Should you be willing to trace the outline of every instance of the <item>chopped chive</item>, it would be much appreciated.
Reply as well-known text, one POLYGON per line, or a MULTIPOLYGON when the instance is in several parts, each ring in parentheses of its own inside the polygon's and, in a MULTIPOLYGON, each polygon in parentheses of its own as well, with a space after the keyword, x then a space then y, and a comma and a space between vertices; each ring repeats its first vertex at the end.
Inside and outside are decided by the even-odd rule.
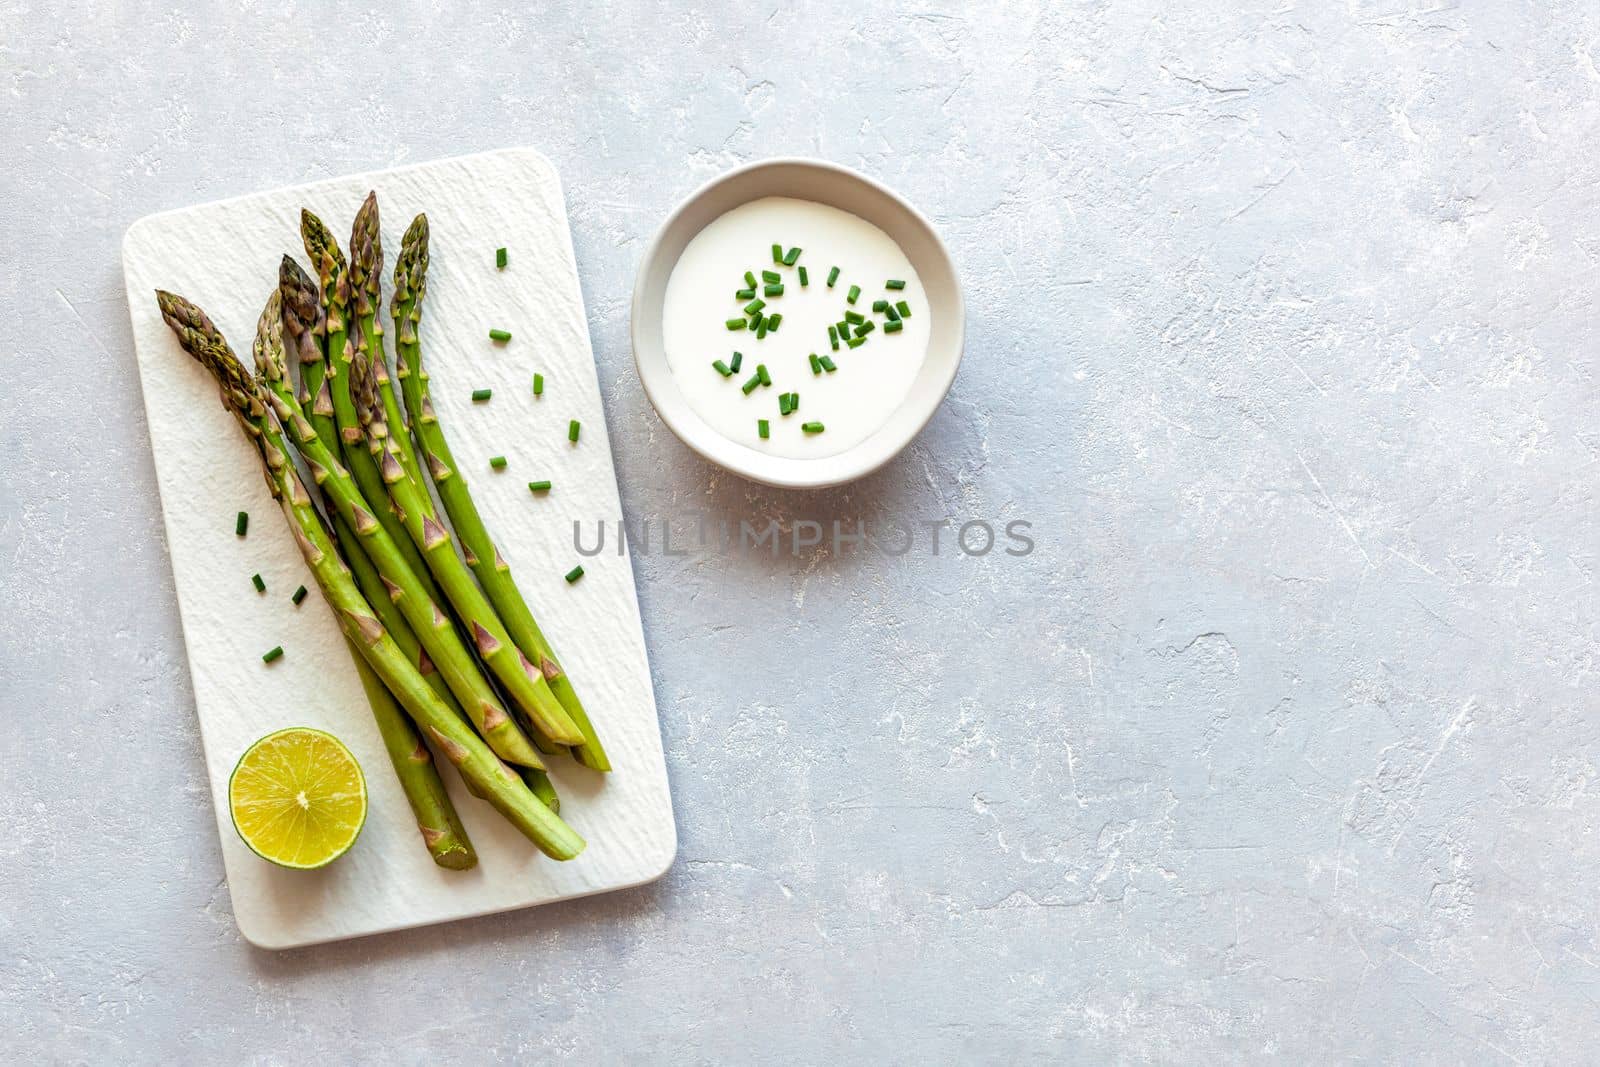
POLYGON ((552 484, 550 480, 540 480, 528 483, 528 487, 531 492, 545 492, 550 490, 552 484))
POLYGON ((852 310, 847 310, 844 315, 844 322, 854 325, 859 325, 865 321, 865 317, 861 314, 852 310))
POLYGON ((502 329, 490 329, 489 336, 492 341, 499 342, 508 342, 512 336, 510 332, 502 329))
POLYGON ((583 576, 584 570, 582 566, 578 564, 564 576, 567 583, 571 584, 583 576))
POLYGON ((297 606, 305 599, 308 594, 308 590, 304 585, 300 585, 291 596, 292 603, 297 606))
POLYGON ((899 313, 893 305, 886 305, 884 309, 884 313, 889 321, 899 321, 901 317, 899 313))
POLYGON ((822 366, 818 357, 813 352, 809 357, 810 366, 813 374, 818 375, 822 373, 822 366))
POLYGON ((807 422, 802 424, 802 428, 803 432, 810 434, 820 433, 824 431, 824 424, 818 421, 807 422))
POLYGON ((749 300, 756 296, 756 289, 753 287, 738 289, 735 294, 737 300, 749 300))
POLYGON ((768 323, 764 319, 757 328, 757 339, 759 340, 764 339, 768 331, 768 323))
POLYGON ((873 302, 871 306, 873 311, 879 313, 885 312, 889 306, 887 301, 881 299, 873 302))
POLYGON ((712 362, 713 366, 719 374, 726 378, 732 375, 733 371, 727 363, 719 359, 712 362))
POLYGON ((884 323, 884 333, 896 333, 901 331, 904 325, 903 320, 896 319, 884 323))
POLYGON ((762 439, 768 439, 770 436, 770 424, 768 419, 758 419, 758 436, 762 439))
POLYGON ((803 265, 798 267, 798 277, 801 287, 808 287, 808 277, 807 268, 803 265))
POLYGON ((782 282, 782 276, 774 271, 765 270, 761 272, 761 276, 763 283, 770 284, 782 282))
POLYGON ((475 402, 484 402, 489 400, 492 395, 492 390, 487 388, 481 388, 473 391, 470 398, 475 402))
POLYGON ((831 350, 836 351, 839 349, 839 336, 837 327, 834 325, 829 325, 828 330, 830 345, 831 350))
POLYGON ((790 413, 789 402, 789 393, 780 394, 779 401, 779 410, 780 416, 786 416, 790 413))
POLYGON ((281 645, 268 650, 261 658, 264 663, 271 663, 283 656, 284 651, 281 645))
POLYGON ((747 324, 745 318, 730 318, 724 321, 726 328, 730 331, 736 331, 745 329, 747 324))
POLYGON ((580 430, 580 421, 575 419, 569 421, 568 438, 569 442, 575 443, 579 440, 580 430))
POLYGON ((507 465, 507 459, 503 456, 495 456, 490 458, 489 463, 492 469, 499 470, 503 470, 507 465))
POLYGON ((801 247, 791 247, 788 251, 782 258, 783 264, 787 266, 793 266, 799 258, 801 251, 801 247))
POLYGON ((819 361, 823 369, 828 372, 833 372, 838 368, 830 356, 823 356, 819 361))
POLYGON ((840 267, 834 266, 830 271, 826 283, 828 288, 833 288, 840 273, 840 267))
POLYGON ((790 399, 789 404, 789 409, 791 413, 798 411, 799 407, 799 392, 791 392, 789 395, 790 399))
POLYGON ((536 373, 533 377, 533 383, 532 390, 534 395, 538 396, 542 395, 544 384, 544 380, 542 374, 536 373))
POLYGON ((764 308, 767 304, 763 299, 755 298, 744 306, 743 310, 746 316, 752 315, 764 308))
POLYGON ((744 274, 744 280, 749 288, 754 289, 757 285, 757 280, 753 272, 747 270, 744 274))
POLYGON ((238 511, 236 519, 236 524, 235 528, 236 536, 242 537, 246 535, 248 527, 249 519, 248 513, 244 511, 238 511))
POLYGON ((738 351, 733 352, 731 361, 729 365, 731 371, 737 373, 740 369, 742 362, 742 353, 738 351))
POLYGON ((776 332, 783 318, 782 313, 776 313, 769 316, 766 324, 768 332, 776 332))
POLYGON ((875 329, 875 323, 870 320, 858 325, 856 329, 856 337, 863 337, 875 329))
POLYGON ((851 338, 846 342, 848 347, 851 349, 859 348, 866 340, 865 336, 858 336, 851 338))
POLYGON ((767 284, 763 289, 763 295, 769 297, 774 297, 781 296, 784 291, 784 287, 782 283, 767 284))
POLYGON ((764 320, 763 315, 758 311, 750 316, 749 323, 749 329, 754 330, 758 330, 764 320))
POLYGON ((756 370, 758 379, 763 386, 770 387, 772 381, 768 370, 765 364, 758 364, 756 370))
POLYGON ((903 300, 896 302, 896 307, 902 317, 911 318, 911 311, 907 302, 903 300))
POLYGON ((741 387, 742 391, 746 396, 752 393, 755 388, 761 384, 760 374, 752 375, 741 387))
POLYGON ((856 285, 852 285, 849 290, 847 296, 847 300, 851 305, 855 304, 861 292, 860 287, 856 285))
POLYGON ((890 279, 885 282, 886 289, 893 290, 903 290, 906 284, 904 280, 898 279, 890 279))
POLYGON ((507 248, 501 247, 496 250, 496 265, 498 269, 503 269, 507 266, 508 258, 507 248))
POLYGON ((265 592, 266 586, 264 581, 259 573, 251 575, 251 581, 257 592, 265 592))
POLYGON ((782 264, 784 260, 784 254, 781 245, 777 244, 772 244, 771 249, 772 259, 775 264, 782 264))

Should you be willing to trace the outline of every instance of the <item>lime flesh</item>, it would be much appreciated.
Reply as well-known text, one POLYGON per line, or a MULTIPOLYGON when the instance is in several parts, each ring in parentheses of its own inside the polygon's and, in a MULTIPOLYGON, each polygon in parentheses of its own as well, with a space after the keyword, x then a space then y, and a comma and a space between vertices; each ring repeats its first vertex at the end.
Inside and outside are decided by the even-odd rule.
POLYGON ((324 866, 350 850, 365 823, 368 796, 360 766, 348 749, 333 735, 307 727, 295 727, 270 734, 253 743, 239 760, 229 781, 229 806, 234 824, 244 842, 263 859, 291 869, 312 869, 324 866))

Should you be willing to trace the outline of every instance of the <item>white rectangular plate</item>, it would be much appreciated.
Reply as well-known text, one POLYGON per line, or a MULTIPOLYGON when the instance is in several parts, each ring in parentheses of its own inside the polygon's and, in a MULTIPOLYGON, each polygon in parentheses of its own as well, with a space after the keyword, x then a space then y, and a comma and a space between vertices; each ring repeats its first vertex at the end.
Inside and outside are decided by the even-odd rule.
POLYGON ((657 718, 630 561, 613 550, 583 561, 586 575, 571 586, 562 577, 575 564, 574 521, 583 520, 590 543, 595 520, 619 518, 620 503, 559 178, 549 162, 534 150, 513 149, 327 181, 149 216, 131 226, 123 244, 124 274, 168 540, 227 879, 239 928, 254 945, 285 948, 491 913, 637 885, 659 877, 673 861, 676 839, 657 718), (548 860, 446 770, 445 777, 481 860, 471 872, 442 871, 431 863, 391 769, 339 631, 322 602, 259 472, 255 452, 223 409, 210 376, 183 352, 158 315, 153 289, 177 291, 206 309, 247 364, 255 325, 286 251, 309 268, 299 237, 299 210, 309 207, 345 244, 353 216, 370 188, 379 194, 385 255, 384 322, 400 238, 416 212, 430 216, 431 262, 420 336, 434 401, 488 524, 600 730, 616 770, 602 777, 559 758, 552 767, 565 818, 589 841, 585 853, 567 864, 548 860), (232 827, 226 799, 228 777, 240 753, 262 734, 296 724, 326 729, 348 744, 367 774, 371 814, 352 852, 319 872, 279 870, 251 854, 232 827), (555 486, 549 494, 530 495, 528 481, 549 478, 555 486), (251 514, 247 537, 233 533, 239 510, 251 514), (512 331, 509 345, 490 343, 491 326, 512 331), (567 443, 569 419, 583 423, 580 443, 567 443), (289 596, 302 583, 313 591, 298 609, 289 596), (264 665, 261 654, 281 643, 284 658, 264 665), (470 393, 492 387, 493 401, 474 405, 470 393), (535 371, 546 379, 542 398, 530 393, 535 371), (509 266, 496 270, 495 249, 509 249, 509 266), (504 472, 489 469, 493 455, 508 457, 504 472), (250 583, 256 572, 267 582, 262 595, 250 583))

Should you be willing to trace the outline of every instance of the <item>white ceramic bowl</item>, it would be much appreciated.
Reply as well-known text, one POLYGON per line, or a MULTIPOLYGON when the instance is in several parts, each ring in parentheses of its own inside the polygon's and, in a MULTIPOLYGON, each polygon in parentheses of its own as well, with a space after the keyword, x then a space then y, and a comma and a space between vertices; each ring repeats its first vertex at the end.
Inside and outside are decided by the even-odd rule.
POLYGON ((927 219, 889 189, 847 168, 827 162, 797 158, 776 158, 743 166, 714 179, 691 194, 665 221, 644 255, 633 295, 631 330, 634 353, 641 381, 657 413, 681 441, 707 460, 756 481, 781 487, 814 488, 841 484, 870 473, 899 453, 930 420, 952 383, 963 352, 965 320, 961 287, 948 251, 927 219), (844 452, 816 459, 775 457, 724 437, 692 410, 670 370, 663 344, 663 303, 670 275, 687 244, 714 219, 748 201, 774 196, 808 199, 849 212, 875 225, 897 242, 918 273, 932 318, 929 351, 907 397, 876 432, 844 452))

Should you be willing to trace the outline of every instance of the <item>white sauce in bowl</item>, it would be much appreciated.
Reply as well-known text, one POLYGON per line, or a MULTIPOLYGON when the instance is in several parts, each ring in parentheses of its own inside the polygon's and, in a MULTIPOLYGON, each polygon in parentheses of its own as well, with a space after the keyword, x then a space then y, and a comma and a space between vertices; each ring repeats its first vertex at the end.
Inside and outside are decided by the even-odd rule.
POLYGON ((917 274, 897 244, 876 226, 854 215, 820 203, 791 198, 770 197, 746 203, 716 218, 689 242, 673 268, 664 297, 663 338, 667 362, 689 406, 710 426, 732 441, 784 458, 819 458, 843 452, 875 433, 906 398, 927 353, 932 318, 917 274), (745 271, 757 275, 756 295, 767 302, 761 314, 782 313, 780 328, 760 339, 749 329, 729 331, 726 319, 744 317, 745 271), (860 347, 831 350, 827 327, 843 319, 846 311, 857 312, 876 325, 860 347), (886 314, 871 310, 876 300, 907 303, 911 313, 898 333, 885 333, 886 314), (773 383, 745 395, 740 388, 760 364, 765 364, 773 383), (772 244, 803 249, 794 267, 773 263, 772 244), (765 297, 763 270, 782 275, 783 295, 765 297), (739 371, 726 378, 712 366, 716 359, 731 364, 734 351, 744 354, 739 371), (838 370, 814 376, 808 358, 831 356, 838 370), (799 407, 792 415, 780 415, 779 394, 799 393, 799 407), (826 426, 822 433, 804 433, 801 424, 816 421, 826 426), (759 438, 757 420, 769 421, 770 438, 759 438), (888 279, 905 280, 904 290, 885 289, 888 279), (854 306, 846 301, 851 285, 861 286, 854 306), (832 267, 841 268, 833 289, 826 285, 832 267), (801 287, 797 267, 806 266, 809 285, 801 287))

